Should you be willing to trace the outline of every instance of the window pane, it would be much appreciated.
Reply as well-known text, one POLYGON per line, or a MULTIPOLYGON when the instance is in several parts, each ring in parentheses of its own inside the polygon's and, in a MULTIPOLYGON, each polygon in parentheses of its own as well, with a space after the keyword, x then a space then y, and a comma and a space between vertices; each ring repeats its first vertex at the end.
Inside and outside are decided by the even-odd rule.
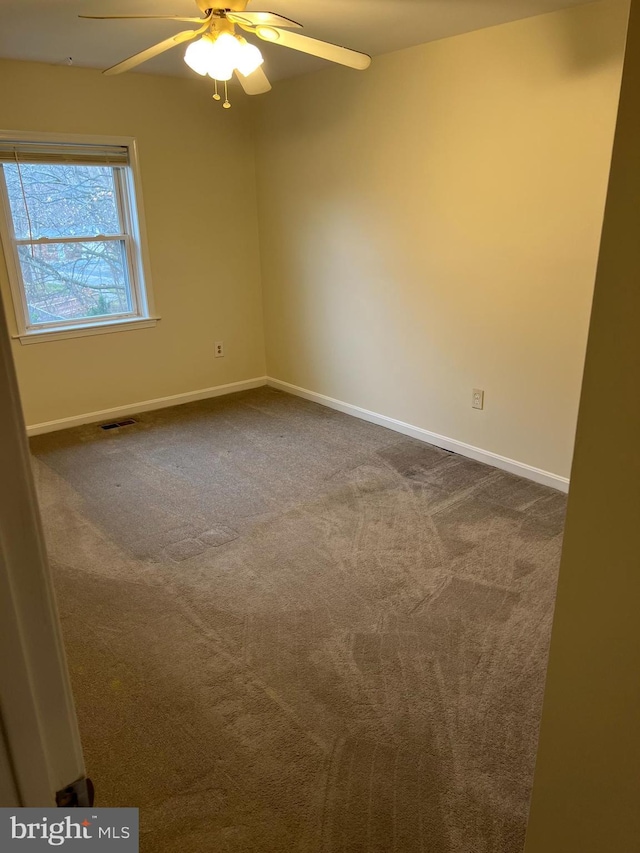
POLYGON ((108 235, 122 234, 117 207, 113 166, 92 166, 23 164, 18 168, 17 164, 3 164, 16 238, 27 239, 108 235))
POLYGON ((132 312, 131 296, 127 273, 126 250, 123 240, 106 241, 20 245, 18 251, 25 291, 30 325, 103 317, 132 312))

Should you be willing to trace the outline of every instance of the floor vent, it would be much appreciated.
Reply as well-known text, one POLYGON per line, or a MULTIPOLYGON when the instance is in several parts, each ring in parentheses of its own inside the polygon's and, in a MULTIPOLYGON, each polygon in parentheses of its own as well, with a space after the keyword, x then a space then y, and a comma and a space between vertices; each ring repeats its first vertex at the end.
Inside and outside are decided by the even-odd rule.
POLYGON ((128 419, 117 422, 113 422, 101 425, 100 428, 103 430, 109 430, 125 426, 132 425, 138 422, 133 419, 128 419))

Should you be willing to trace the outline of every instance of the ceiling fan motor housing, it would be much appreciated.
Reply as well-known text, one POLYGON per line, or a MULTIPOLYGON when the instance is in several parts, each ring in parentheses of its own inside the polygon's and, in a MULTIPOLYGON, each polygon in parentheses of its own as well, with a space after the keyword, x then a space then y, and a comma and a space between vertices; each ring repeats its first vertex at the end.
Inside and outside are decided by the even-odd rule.
POLYGON ((226 3, 211 7, 212 0, 196 0, 199 9, 206 17, 210 12, 225 11, 245 11, 248 0, 226 0, 226 3))

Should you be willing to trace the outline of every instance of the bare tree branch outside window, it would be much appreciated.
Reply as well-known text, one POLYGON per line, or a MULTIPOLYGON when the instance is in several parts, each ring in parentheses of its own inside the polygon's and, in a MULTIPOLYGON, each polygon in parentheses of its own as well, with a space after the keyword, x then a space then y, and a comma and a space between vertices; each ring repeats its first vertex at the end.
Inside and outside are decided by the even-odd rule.
POLYGON ((30 324, 104 317, 129 313, 132 309, 125 234, 120 217, 113 167, 58 164, 14 164, 3 164, 29 315, 30 324), (45 238, 48 242, 34 242, 45 238))

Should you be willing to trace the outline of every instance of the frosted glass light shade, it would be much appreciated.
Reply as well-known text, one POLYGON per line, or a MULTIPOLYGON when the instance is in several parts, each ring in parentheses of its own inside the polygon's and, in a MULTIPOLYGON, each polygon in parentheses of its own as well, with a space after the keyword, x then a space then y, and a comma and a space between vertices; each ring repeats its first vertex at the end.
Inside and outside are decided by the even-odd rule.
POLYGON ((210 77, 219 81, 227 81, 231 79, 234 70, 234 66, 215 58, 214 61, 210 63, 207 72, 210 77))
POLYGON ((227 64, 234 68, 242 50, 240 43, 233 35, 223 32, 218 37, 213 44, 216 60, 227 64))
POLYGON ((185 63, 197 73, 202 76, 207 74, 214 48, 214 43, 210 38, 204 37, 194 42, 188 46, 184 56, 185 63))
POLYGON ((217 38, 213 44, 213 49, 208 60, 207 72, 209 76, 215 79, 223 81, 231 79, 233 71, 237 64, 241 50, 240 44, 235 37, 228 33, 221 33, 217 38))
POLYGON ((236 67, 241 74, 246 77, 255 71, 264 61, 260 50, 254 45, 244 42, 241 46, 240 57, 236 67))

